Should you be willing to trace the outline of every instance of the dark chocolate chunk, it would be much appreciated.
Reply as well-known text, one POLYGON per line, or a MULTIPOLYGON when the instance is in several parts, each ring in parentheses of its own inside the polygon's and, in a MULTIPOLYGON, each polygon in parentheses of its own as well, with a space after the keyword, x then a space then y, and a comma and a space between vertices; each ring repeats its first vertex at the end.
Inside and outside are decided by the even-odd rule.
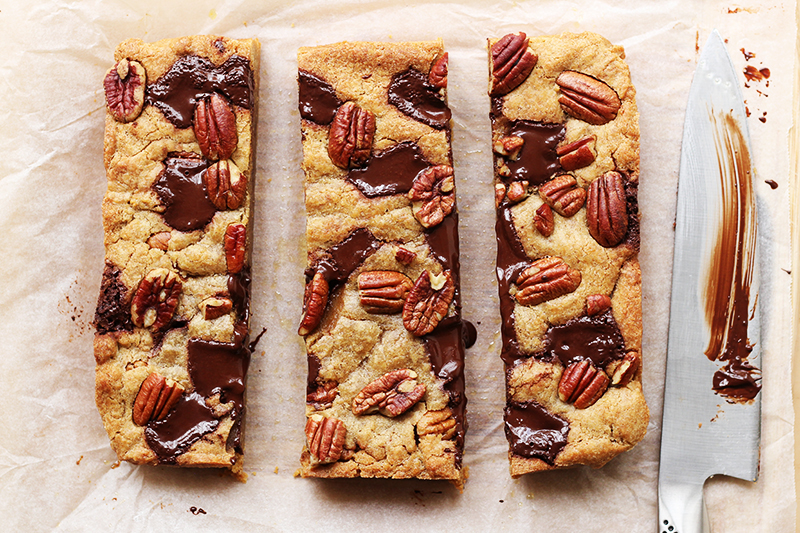
POLYGON ((207 196, 203 181, 203 175, 209 163, 198 156, 189 158, 188 154, 169 155, 164 162, 165 167, 153 187, 165 208, 163 215, 166 223, 170 226, 181 231, 190 231, 201 229, 211 221, 217 209, 207 196))
POLYGON ((504 414, 506 436, 509 442, 512 453, 519 456, 529 458, 538 458, 553 466, 556 457, 566 445, 569 431, 569 422, 549 412, 536 402, 531 401, 522 403, 511 402, 506 406, 504 414))
POLYGON ((420 149, 414 142, 402 142, 372 156, 365 168, 357 168, 349 171, 347 178, 354 185, 366 196, 370 198, 381 196, 406 193, 410 190, 417 175, 431 165, 423 156, 420 149))
POLYGON ((524 143, 516 160, 505 159, 504 161, 511 173, 508 179, 512 181, 519 181, 526 180, 532 185, 539 185, 550 179, 554 174, 560 170, 560 166, 556 152, 557 145, 563 140, 566 132, 565 127, 560 124, 550 124, 523 120, 519 120, 512 123, 511 128, 508 135, 522 138, 524 143))
POLYGON ((624 340, 610 309, 599 315, 575 317, 564 324, 550 327, 544 338, 545 354, 557 357, 565 368, 574 362, 586 359, 591 360, 595 367, 601 368, 614 360, 621 359, 625 353, 624 340))
POLYGON ((299 110, 302 118, 322 125, 326 125, 331 123, 338 108, 342 103, 336 95, 335 91, 331 85, 321 79, 306 71, 299 70, 299 110))
POLYGON ((199 394, 195 392, 181 397, 167 416, 163 420, 149 422, 145 430, 145 439, 148 445, 158 458, 159 462, 167 464, 174 464, 179 456, 186 452, 192 445, 204 435, 213 432, 220 422, 213 416, 213 412, 205 403, 205 399, 199 394))
POLYGON ((122 331, 133 331, 133 326, 130 313, 130 306, 128 290, 122 281, 120 269, 106 261, 93 324, 99 334, 122 331))
POLYGON ((404 114, 414 119, 437 129, 444 129, 451 119, 451 111, 437 89, 428 83, 428 77, 412 67, 402 73, 394 75, 389 87, 388 100, 404 114))

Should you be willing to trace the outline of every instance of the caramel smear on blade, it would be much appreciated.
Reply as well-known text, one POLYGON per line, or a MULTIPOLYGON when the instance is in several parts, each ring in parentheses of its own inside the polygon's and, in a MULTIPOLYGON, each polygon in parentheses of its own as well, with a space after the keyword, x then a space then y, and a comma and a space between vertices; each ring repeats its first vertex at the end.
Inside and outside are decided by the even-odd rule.
POLYGON ((722 201, 716 238, 713 245, 705 289, 705 315, 711 334, 705 354, 710 360, 723 362, 723 366, 715 373, 713 387, 716 393, 733 402, 747 402, 755 398, 761 388, 760 371, 747 360, 753 348, 748 338, 750 290, 754 272, 756 244, 756 201, 753 187, 751 159, 739 122, 729 113, 712 113, 711 118, 715 131, 715 143, 721 183, 722 201))

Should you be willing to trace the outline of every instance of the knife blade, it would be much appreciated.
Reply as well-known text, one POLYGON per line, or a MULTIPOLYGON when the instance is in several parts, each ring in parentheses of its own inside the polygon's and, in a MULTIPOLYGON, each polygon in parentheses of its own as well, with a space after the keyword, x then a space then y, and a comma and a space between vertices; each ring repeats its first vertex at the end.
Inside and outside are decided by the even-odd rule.
POLYGON ((751 163, 745 107, 736 72, 719 33, 715 29, 705 45, 692 81, 685 119, 679 177, 671 299, 659 477, 659 532, 686 533, 708 530, 709 524, 703 501, 703 486, 707 478, 721 474, 755 482, 758 476, 761 412, 760 375, 761 355, 758 292, 757 230, 754 173, 751 163))

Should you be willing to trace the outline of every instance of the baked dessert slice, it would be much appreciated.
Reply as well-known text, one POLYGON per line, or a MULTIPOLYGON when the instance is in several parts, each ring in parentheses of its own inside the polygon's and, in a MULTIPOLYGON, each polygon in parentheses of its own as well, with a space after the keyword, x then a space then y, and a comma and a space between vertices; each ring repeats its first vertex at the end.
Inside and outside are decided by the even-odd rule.
POLYGON ((114 65, 103 79, 107 108, 103 158, 109 184, 102 208, 105 237, 105 265, 95 318, 96 401, 112 445, 120 459, 134 463, 227 468, 241 475, 245 382, 249 359, 249 296, 256 98, 258 86, 259 44, 255 39, 237 40, 211 36, 194 36, 149 43, 131 39, 117 46, 114 65))
POLYGON ((649 416, 641 385, 641 275, 638 261, 639 221, 637 190, 639 179, 639 132, 635 93, 622 49, 592 33, 529 38, 521 32, 489 40, 491 114, 497 220, 497 264, 506 383, 505 431, 509 441, 510 472, 515 477, 529 472, 581 465, 601 466, 644 438, 649 416))
POLYGON ((298 474, 304 477, 363 477, 447 479, 460 486, 466 477, 461 458, 466 427, 463 365, 465 345, 474 341, 474 328, 461 319, 456 197, 450 142, 450 111, 446 103, 447 57, 441 42, 387 43, 344 43, 299 49, 299 102, 304 160, 308 260, 303 315, 298 333, 304 336, 308 360, 306 442, 298 474))

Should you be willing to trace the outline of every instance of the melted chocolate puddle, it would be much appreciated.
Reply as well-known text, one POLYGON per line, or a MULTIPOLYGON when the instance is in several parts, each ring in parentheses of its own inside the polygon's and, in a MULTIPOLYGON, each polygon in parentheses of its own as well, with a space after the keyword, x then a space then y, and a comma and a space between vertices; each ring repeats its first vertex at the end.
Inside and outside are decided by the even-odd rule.
POLYGON ((516 360, 527 356, 519 345, 516 334, 514 312, 515 302, 509 291, 511 284, 531 262, 524 249, 513 223, 513 219, 510 205, 499 207, 497 212, 496 229, 497 250, 496 273, 498 280, 498 286, 502 324, 501 329, 503 344, 501 356, 507 367, 513 366, 516 360))
POLYGON ((185 453, 193 443, 200 439, 203 435, 213 432, 220 422, 213 416, 213 411, 206 406, 204 398, 200 394, 192 393, 182 396, 171 411, 163 420, 150 422, 145 429, 145 439, 148 445, 158 457, 160 463, 173 464, 181 454, 185 453))
POLYGON ((322 125, 330 124, 335 116, 335 112, 342 103, 336 95, 335 91, 331 85, 321 79, 306 71, 300 70, 298 79, 299 87, 299 110, 302 118, 322 125))
POLYGON ((429 84, 426 76, 412 67, 405 72, 394 75, 388 89, 388 101, 399 109, 404 114, 436 129, 442 129, 446 127, 451 117, 451 111, 437 89, 429 84))
POLYGON ((367 228, 360 228, 355 230, 344 240, 330 249, 328 256, 320 260, 314 270, 321 272, 323 276, 329 283, 346 281, 352 272, 368 257, 378 250, 382 244, 367 228))
POLYGON ((203 228, 213 217, 217 210, 207 196, 203 182, 203 175, 208 165, 207 161, 199 157, 189 157, 181 155, 170 155, 164 162, 165 167, 153 187, 165 208, 163 215, 165 222, 173 228, 182 231, 191 231, 203 228))
POLYGON ((548 180, 561 169, 556 152, 557 145, 565 138, 565 127, 560 124, 550 124, 521 120, 512 123, 510 130, 507 135, 520 137, 525 141, 516 160, 504 159, 511 173, 509 181, 517 181, 526 180, 532 185, 540 185, 548 180))
POLYGON ((600 315, 575 317, 562 325, 552 326, 548 329, 545 339, 545 352, 558 358, 566 369, 571 363, 586 359, 591 360, 595 367, 602 368, 610 362, 622 358, 625 352, 624 340, 610 309, 600 315))
POLYGON ((424 158, 419 147, 414 142, 402 142, 372 156, 365 168, 359 168, 350 170, 346 179, 354 185, 368 198, 405 193, 410 190, 417 175, 423 170, 429 167, 430 163, 424 158))
POLYGON ((178 128, 192 127, 195 103, 214 92, 222 94, 234 105, 248 109, 252 109, 254 84, 253 75, 248 60, 235 54, 218 67, 206 59, 192 55, 179 58, 173 65, 168 72, 147 87, 146 101, 161 110, 167 120, 178 128))
POLYGON ((717 236, 713 246, 709 272, 706 277, 705 302, 705 317, 711 332, 709 344, 704 354, 711 360, 723 362, 723 366, 714 374, 713 385, 715 392, 732 402, 746 402, 755 398, 761 388, 761 372, 747 360, 753 348, 748 338, 750 290, 755 264, 756 236, 756 210, 749 151, 738 123, 729 112, 711 116, 715 129, 715 142, 721 179, 722 207, 717 236))
POLYGON ((522 457, 538 458, 553 466, 556 457, 566 445, 569 431, 569 422, 549 412, 537 403, 532 401, 523 403, 509 402, 504 410, 505 431, 512 453, 522 457))

